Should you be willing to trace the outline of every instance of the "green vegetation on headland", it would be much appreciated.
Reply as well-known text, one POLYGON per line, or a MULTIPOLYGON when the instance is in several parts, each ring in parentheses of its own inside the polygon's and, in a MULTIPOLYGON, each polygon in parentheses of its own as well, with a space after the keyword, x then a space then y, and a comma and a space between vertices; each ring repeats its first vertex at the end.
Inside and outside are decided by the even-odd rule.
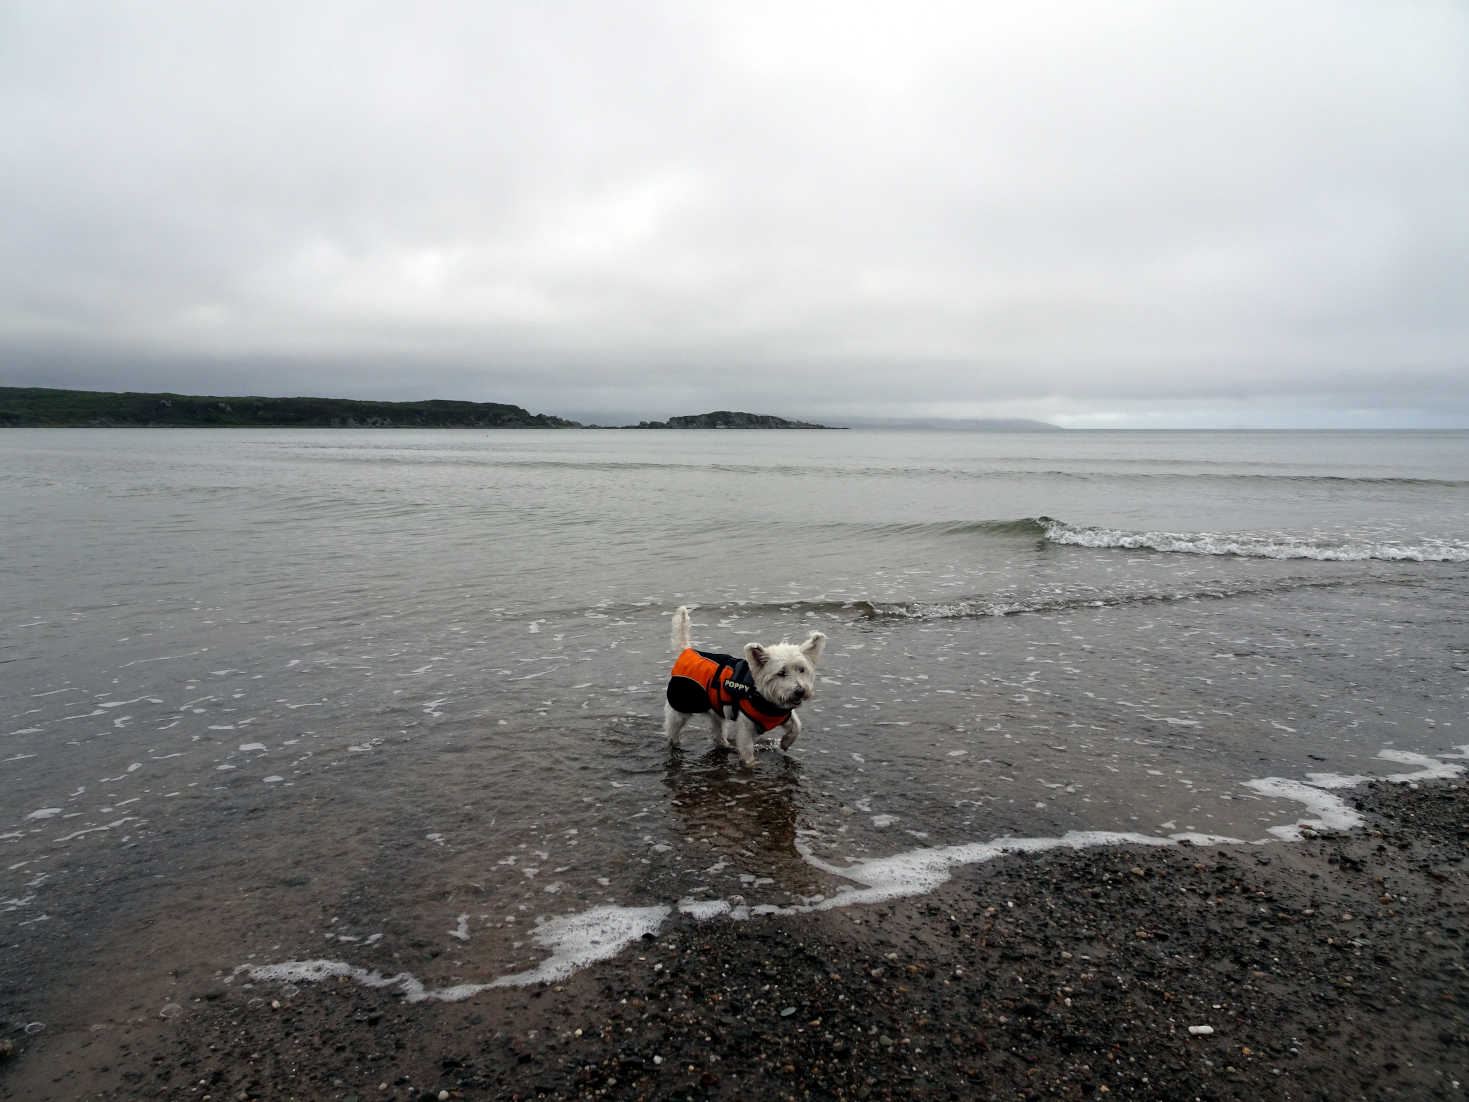
POLYGON ((715 411, 699 415, 671 417, 668 421, 643 421, 635 426, 624 426, 628 428, 650 429, 827 429, 832 426, 789 420, 774 416, 728 411, 715 411))
MULTIPOLYGON (((546 414, 533 414, 516 405, 442 400, 395 402, 309 397, 276 398, 182 395, 171 393, 100 392, 64 389, 0 387, 0 427, 297 427, 334 428, 583 428, 578 422, 546 414)), ((743 428, 816 429, 828 427, 771 416, 739 412, 717 411, 624 427, 659 429, 743 428)))
POLYGON ((332 428, 572 428, 581 426, 559 417, 530 413, 517 405, 438 400, 407 402, 383 402, 311 397, 286 398, 194 396, 165 393, 117 393, 41 388, 0 388, 0 426, 21 427, 309 427, 332 428))

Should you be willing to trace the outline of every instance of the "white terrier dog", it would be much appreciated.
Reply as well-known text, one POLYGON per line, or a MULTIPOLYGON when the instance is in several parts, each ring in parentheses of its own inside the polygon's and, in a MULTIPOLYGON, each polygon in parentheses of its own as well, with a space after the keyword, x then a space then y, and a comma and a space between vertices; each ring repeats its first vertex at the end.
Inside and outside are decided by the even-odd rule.
POLYGON ((780 741, 781 748, 788 750, 800 735, 801 723, 794 710, 814 694, 815 665, 827 639, 822 632, 812 632, 804 644, 745 644, 743 660, 721 653, 693 650, 689 608, 681 605, 672 616, 672 641, 676 656, 666 693, 663 730, 671 746, 678 746, 681 730, 693 715, 709 712, 715 746, 729 748, 731 728, 742 765, 753 766, 755 738, 785 724, 780 741))

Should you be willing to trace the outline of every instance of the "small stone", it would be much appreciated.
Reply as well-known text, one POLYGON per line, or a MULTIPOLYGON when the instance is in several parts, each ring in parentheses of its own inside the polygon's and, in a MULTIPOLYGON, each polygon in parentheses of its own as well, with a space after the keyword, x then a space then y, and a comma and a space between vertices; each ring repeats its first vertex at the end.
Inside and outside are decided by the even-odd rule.
POLYGON ((451 1093, 446 1089, 441 1089, 438 1093, 437 1097, 440 1102, 448 1102, 451 1093))
POLYGON ((1212 1035, 1214 1031, 1213 1027, 1205 1024, 1203 1025, 1194 1025, 1188 1027, 1188 1032, 1193 1035, 1198 1036, 1203 1036, 1212 1035))
POLYGON ((796 1013, 796 1007, 792 1006, 787 1006, 780 1011, 780 1017, 790 1017, 796 1013))

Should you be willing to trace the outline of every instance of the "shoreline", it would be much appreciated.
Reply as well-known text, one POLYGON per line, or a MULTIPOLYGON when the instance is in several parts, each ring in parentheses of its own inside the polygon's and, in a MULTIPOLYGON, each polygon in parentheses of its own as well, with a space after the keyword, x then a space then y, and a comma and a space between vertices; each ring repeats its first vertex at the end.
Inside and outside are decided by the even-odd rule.
POLYGON ((1469 783, 1460 780, 1401 785, 1373 782, 1344 795, 1366 822, 1348 833, 1260 847, 1192 845, 1056 850, 968 867, 928 895, 808 914, 702 921, 681 914, 615 957, 551 985, 496 989, 462 1002, 406 1002, 397 994, 339 979, 310 984, 251 983, 225 974, 182 976, 174 1013, 27 1033, 8 1022, 14 1055, 0 1064, 0 1097, 36 1099, 191 1099, 648 1098, 1098 1098, 1459 1098, 1469 1091, 1469 983, 1464 945, 1469 926, 1469 783))

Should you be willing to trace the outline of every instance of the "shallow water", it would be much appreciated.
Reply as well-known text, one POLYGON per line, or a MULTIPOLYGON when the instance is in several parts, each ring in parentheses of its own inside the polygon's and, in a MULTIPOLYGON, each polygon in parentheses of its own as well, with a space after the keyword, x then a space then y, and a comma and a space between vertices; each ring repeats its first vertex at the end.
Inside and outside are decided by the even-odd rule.
POLYGON ((109 946, 147 976, 185 958, 204 971, 318 958, 355 977, 411 972, 424 991, 547 976, 546 962, 614 948, 675 906, 705 916, 853 902, 878 879, 900 893, 994 840, 1201 835, 1265 841, 1322 812, 1293 788, 1248 785, 1259 778, 1430 773, 1462 755, 1469 665, 1469 434, 1079 434, 13 430, 1 435, 0 770, 0 917, 39 981, 26 998, 45 1003, 48 983, 78 982, 77 946, 109 946), (659 738, 671 608, 694 603, 696 642, 723 650, 819 628, 831 637, 802 740, 789 755, 768 748, 751 772, 709 747, 696 720, 673 755, 659 738))

